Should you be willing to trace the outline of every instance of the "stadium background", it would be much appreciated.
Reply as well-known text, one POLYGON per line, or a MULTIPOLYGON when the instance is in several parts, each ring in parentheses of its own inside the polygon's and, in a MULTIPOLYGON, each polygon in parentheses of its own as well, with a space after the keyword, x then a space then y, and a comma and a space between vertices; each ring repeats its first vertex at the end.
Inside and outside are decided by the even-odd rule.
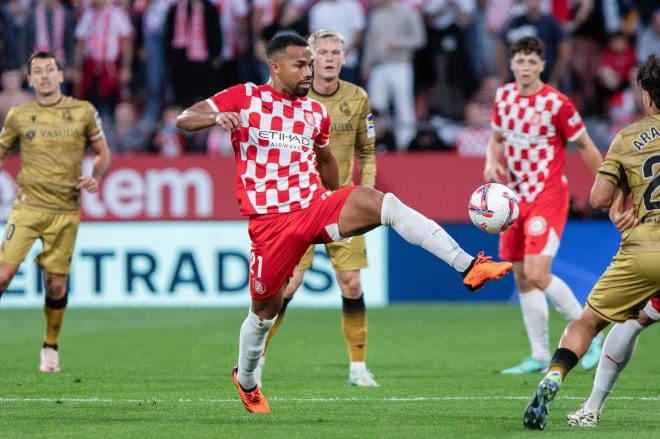
MULTIPOLYGON (((452 270, 384 228, 367 235, 371 267, 362 274, 369 317, 369 365, 382 387, 373 390, 346 386, 346 355, 338 310, 319 307, 339 307, 339 293, 327 258, 320 257, 294 301, 288 316, 269 355, 263 383, 273 411, 268 417, 252 417, 239 403, 228 372, 235 366, 237 333, 246 311, 248 239, 233 196, 234 170, 227 136, 215 128, 190 137, 174 129, 174 116, 197 96, 173 81, 176 77, 216 89, 242 81, 262 81, 264 70, 259 58, 264 39, 281 28, 294 27, 304 33, 312 27, 311 8, 328 0, 206 0, 210 35, 222 35, 222 41, 210 41, 204 82, 174 72, 190 64, 171 57, 165 17, 176 0, 7 0, 0 3, 0 124, 9 108, 32 97, 22 81, 24 60, 33 49, 39 4, 63 5, 66 21, 61 33, 67 93, 76 93, 83 67, 73 65, 74 30, 88 8, 112 4, 131 25, 132 77, 119 85, 120 95, 94 100, 101 111, 114 160, 99 197, 83 194, 83 216, 72 273, 72 294, 61 341, 62 372, 44 375, 37 370, 38 350, 43 339, 43 295, 39 272, 30 261, 39 250, 36 246, 0 303, 1 437, 263 437, 445 437, 525 437, 520 416, 538 376, 503 376, 495 373, 527 354, 527 341, 511 276, 470 295, 452 270)), ((639 95, 629 80, 635 65, 649 53, 660 53, 660 13, 654 0, 400 0, 404 7, 416 8, 423 17, 428 42, 413 55, 416 136, 407 146, 394 144, 398 122, 382 114, 377 121, 378 155, 377 188, 395 191, 400 198, 440 222, 468 250, 495 253, 498 237, 482 233, 467 222, 466 203, 471 192, 480 182, 492 95, 506 75, 498 67, 497 47, 509 24, 526 14, 525 7, 539 8, 547 28, 558 29, 566 63, 552 82, 576 102, 597 145, 604 153, 615 130, 640 116, 639 95)), ((607 403, 601 426, 593 431, 569 431, 562 415, 577 408, 591 389, 593 373, 576 369, 557 400, 546 433, 575 437, 657 437, 660 380, 655 336, 644 334, 634 358, 607 403)), ((566 169, 572 197, 571 217, 553 270, 570 284, 581 301, 618 246, 619 234, 585 202, 593 179, 571 145, 566 169)), ((6 217, 14 194, 18 159, 13 155, 0 173, 0 217, 6 217)), ((377 0, 337 0, 358 7, 358 28, 366 32, 377 0)), ((555 344, 567 322, 551 308, 550 337, 555 344)), ((348 22, 343 13, 326 14, 332 29, 348 22)), ((344 71, 361 82, 359 58, 344 71)), ((523 21, 523 32, 539 31, 523 21)))
MULTIPOLYGON (((12 0, 2 3, 0 59, 3 80, 0 95, 0 116, 30 95, 21 80, 24 60, 39 43, 39 11, 43 4, 65 12, 67 28, 50 36, 65 50, 57 52, 66 74, 65 91, 91 100, 100 108, 114 159, 99 196, 83 195, 83 220, 73 267, 71 306, 239 306, 247 304, 246 273, 249 250, 245 224, 238 215, 233 190, 234 167, 228 136, 217 128, 188 136, 173 126, 175 116, 183 107, 223 87, 241 81, 264 81, 263 44, 268 37, 283 29, 306 33, 321 25, 346 30, 354 46, 343 74, 368 88, 369 76, 361 75, 368 48, 359 43, 371 32, 369 18, 381 1, 249 0, 203 0, 206 31, 208 54, 196 64, 180 58, 169 37, 176 32, 176 0, 95 0, 49 1, 12 0), (81 24, 85 16, 113 9, 105 43, 133 51, 130 81, 116 76, 118 94, 105 96, 81 89, 79 79, 86 74, 73 55, 77 44, 91 59, 97 44, 81 24), (187 63, 205 69, 201 87, 183 87, 177 77, 192 78, 187 63), (349 27, 343 14, 319 16, 319 10, 331 4, 353 14, 349 27)), ((480 184, 494 87, 508 79, 502 51, 513 35, 540 34, 555 54, 556 76, 546 79, 573 98, 598 146, 604 151, 616 130, 641 114, 639 96, 631 80, 637 62, 660 50, 660 10, 654 1, 630 0, 579 1, 575 0, 396 0, 394 6, 415 9, 425 24, 426 44, 409 57, 415 73, 415 137, 405 145, 395 143, 400 117, 381 113, 377 118, 378 169, 377 189, 395 192, 400 198, 441 223, 469 250, 496 253, 497 239, 467 225, 466 202, 471 191, 480 184)), ((371 267, 362 274, 369 306, 405 301, 516 301, 512 278, 488 286, 479 295, 467 295, 453 272, 421 251, 406 245, 390 230, 370 232, 368 251, 371 267)), ((572 197, 571 218, 553 269, 572 286, 582 301, 617 247, 618 235, 599 212, 590 211, 587 200, 592 178, 571 145, 566 170, 572 197)), ((321 255, 294 304, 306 306, 340 306, 338 289, 328 261, 321 255)), ((43 294, 34 265, 25 264, 3 298, 2 307, 41 306, 43 294)), ((0 175, 0 207, 6 216, 14 196, 18 157, 11 157, 0 175)), ((114 55, 123 69, 120 50, 114 55)))

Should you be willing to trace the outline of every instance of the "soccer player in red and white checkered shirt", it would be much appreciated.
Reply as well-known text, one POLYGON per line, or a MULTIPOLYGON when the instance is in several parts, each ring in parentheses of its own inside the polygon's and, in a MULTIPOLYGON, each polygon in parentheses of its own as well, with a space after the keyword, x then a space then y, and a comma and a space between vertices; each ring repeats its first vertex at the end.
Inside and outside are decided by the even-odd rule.
MULTIPOLYGON (((490 182, 501 182, 506 175, 510 187, 518 194, 520 202, 520 214, 517 222, 500 236, 500 257, 512 261, 524 321, 532 351, 530 356, 517 366, 503 370, 503 374, 517 374, 538 372, 546 368, 551 357, 548 333, 548 309, 546 296, 550 298, 558 312, 571 321, 580 317, 582 308, 569 286, 550 271, 556 254, 567 217, 569 205, 567 182, 563 172, 567 142, 575 142, 581 157, 592 172, 596 173, 602 161, 601 155, 589 136, 581 118, 570 99, 554 88, 542 82, 540 76, 544 68, 544 43, 536 37, 523 37, 512 46, 510 65, 516 81, 503 85, 497 91, 493 106, 492 133, 489 141, 483 179, 490 182)), ((597 363, 603 338, 597 336, 590 352, 582 363, 585 368, 593 368, 597 363)))
POLYGON ((231 374, 246 410, 257 413, 268 413, 271 409, 256 383, 254 374, 268 334, 283 303, 283 293, 296 265, 310 244, 344 240, 382 225, 392 226, 405 240, 422 247, 446 262, 463 275, 464 286, 473 291, 481 287, 487 281, 502 277, 513 268, 509 262, 495 262, 481 253, 475 258, 466 253, 440 226, 404 204, 391 193, 384 194, 374 189, 361 186, 352 186, 339 189, 337 162, 328 145, 330 123, 325 106, 306 96, 311 87, 313 68, 312 53, 306 40, 294 34, 286 33, 274 37, 268 44, 267 51, 272 83, 258 86, 250 83, 233 86, 185 110, 177 119, 177 127, 193 131, 217 125, 231 131, 237 169, 236 189, 242 214, 249 217, 248 229, 252 243, 250 273, 250 291, 253 304, 240 330, 238 364, 231 374))

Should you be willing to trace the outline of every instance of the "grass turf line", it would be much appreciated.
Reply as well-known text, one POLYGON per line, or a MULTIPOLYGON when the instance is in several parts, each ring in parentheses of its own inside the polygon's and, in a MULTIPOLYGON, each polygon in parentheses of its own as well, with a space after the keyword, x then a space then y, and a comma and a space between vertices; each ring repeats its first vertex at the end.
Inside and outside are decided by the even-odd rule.
MULTIPOLYGON (((541 375, 514 377, 499 376, 496 371, 512 365, 527 354, 528 347, 518 307, 503 305, 471 306, 421 305, 369 310, 369 366, 382 387, 377 389, 359 389, 347 387, 347 356, 340 325, 340 311, 291 309, 269 352, 264 375, 265 393, 270 399, 273 414, 265 416, 250 415, 238 401, 228 373, 236 360, 238 330, 246 309, 70 309, 67 313, 60 345, 63 371, 57 375, 37 372, 39 347, 42 341, 43 311, 0 309, 0 350, 3 361, 0 383, 0 437, 237 437, 265 435, 269 437, 529 437, 522 427, 522 411, 541 375)), ((569 377, 552 407, 546 433, 555 436, 655 437, 660 427, 658 392, 660 380, 655 373, 660 354, 654 343, 655 327, 642 334, 637 354, 623 375, 605 409, 599 430, 575 430, 565 426, 565 414, 579 407, 591 388, 593 373, 576 369, 569 377)), ((552 345, 556 343, 566 321, 552 313, 552 345)))

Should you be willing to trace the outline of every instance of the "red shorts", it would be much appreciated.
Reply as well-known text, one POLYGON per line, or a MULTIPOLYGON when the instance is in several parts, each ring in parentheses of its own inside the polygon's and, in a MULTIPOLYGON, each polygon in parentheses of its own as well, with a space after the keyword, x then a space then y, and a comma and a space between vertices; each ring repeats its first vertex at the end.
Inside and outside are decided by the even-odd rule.
POLYGON ((327 243, 339 240, 338 223, 340 213, 354 186, 333 191, 329 191, 313 201, 308 208, 286 213, 257 215, 249 218, 248 231, 252 244, 250 266, 250 292, 253 300, 264 300, 274 296, 279 292, 286 279, 292 276, 296 266, 310 245, 316 243, 327 243))
POLYGON ((522 261, 527 254, 537 254, 554 257, 559 247, 559 243, 567 218, 569 206, 569 191, 560 191, 551 195, 542 193, 533 203, 521 201, 519 205, 520 212, 517 220, 512 227, 501 234, 499 244, 499 256, 502 260, 515 261, 522 261))

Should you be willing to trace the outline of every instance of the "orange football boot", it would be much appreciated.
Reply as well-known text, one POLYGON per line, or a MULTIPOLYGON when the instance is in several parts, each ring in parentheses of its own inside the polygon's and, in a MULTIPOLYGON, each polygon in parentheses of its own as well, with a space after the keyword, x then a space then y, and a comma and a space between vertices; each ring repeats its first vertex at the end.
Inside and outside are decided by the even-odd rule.
POLYGON ((511 262, 493 262, 491 256, 484 256, 484 252, 482 250, 473 261, 470 266, 463 274, 463 284, 472 292, 476 291, 482 287, 488 281, 499 279, 511 271, 513 267, 511 262))
POLYGON ((238 369, 234 368, 232 371, 232 377, 240 396, 244 406, 249 412, 256 413, 269 413, 270 409, 267 401, 257 385, 253 390, 247 391, 239 384, 237 373, 238 369))

